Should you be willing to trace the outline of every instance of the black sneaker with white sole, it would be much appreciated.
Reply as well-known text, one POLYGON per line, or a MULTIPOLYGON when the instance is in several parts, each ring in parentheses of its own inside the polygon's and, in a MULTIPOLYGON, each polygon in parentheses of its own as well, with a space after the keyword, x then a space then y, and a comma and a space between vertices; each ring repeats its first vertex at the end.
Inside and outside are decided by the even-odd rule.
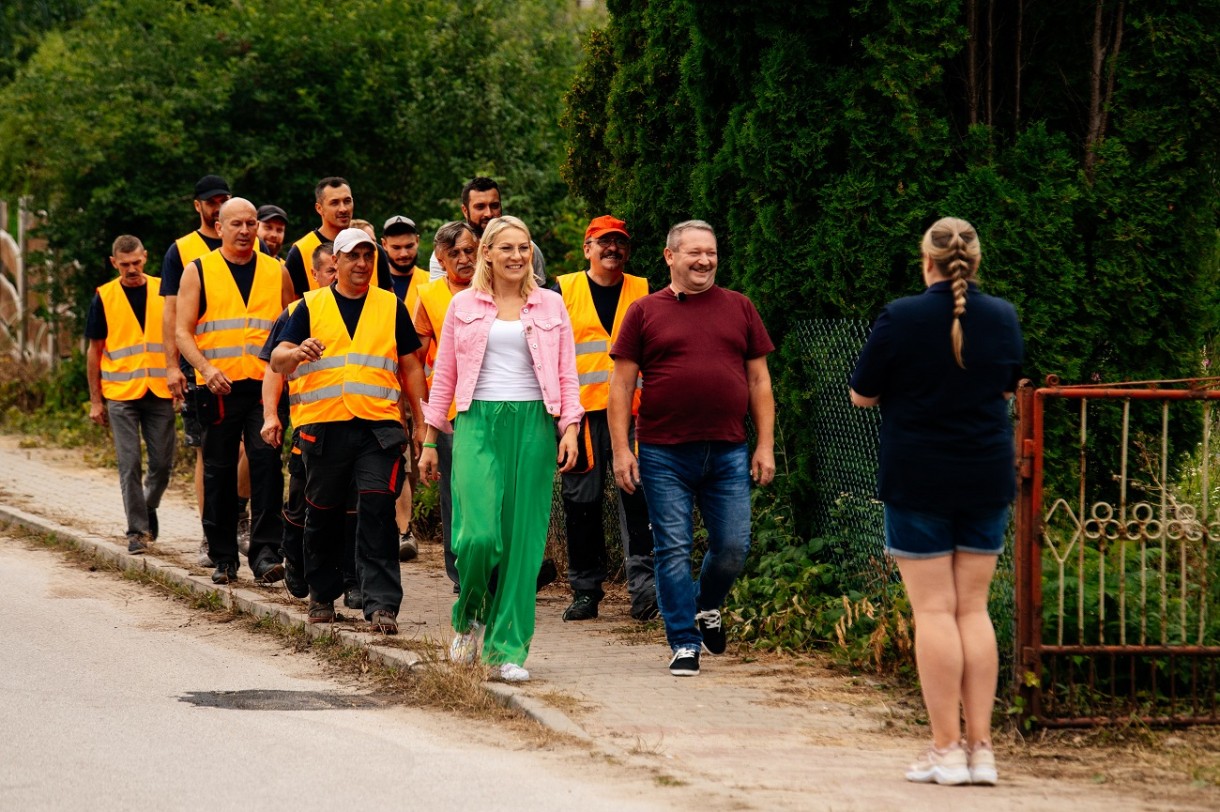
POLYGON ((697 624, 702 634, 704 647, 712 654, 722 654, 726 649, 727 642, 720 611, 716 609, 699 611, 696 615, 697 624))
POLYGON ((700 673, 699 666, 700 651, 693 647, 679 647, 674 653, 669 665, 669 670, 672 675, 680 677, 696 676, 700 673))

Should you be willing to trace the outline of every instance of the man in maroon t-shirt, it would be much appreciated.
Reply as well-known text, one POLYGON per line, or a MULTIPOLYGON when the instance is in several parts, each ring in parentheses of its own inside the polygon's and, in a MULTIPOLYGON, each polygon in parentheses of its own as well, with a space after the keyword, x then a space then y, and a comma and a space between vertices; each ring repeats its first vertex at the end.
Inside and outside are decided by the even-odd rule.
POLYGON ((745 296, 716 286, 717 246, 714 232, 708 223, 691 219, 671 228, 663 254, 671 272, 671 284, 631 304, 611 352, 615 362, 607 410, 617 485, 629 493, 642 484, 653 530, 657 597, 671 651, 670 673, 676 676, 697 676, 701 645, 714 655, 725 651, 726 639, 719 608, 744 565, 750 542, 750 483, 769 484, 774 476, 774 403, 766 356, 774 347, 753 304, 745 296), (691 580, 692 515, 697 500, 708 534, 708 547, 697 584, 691 580), (628 428, 637 372, 644 382, 636 428, 638 460, 629 443, 628 428), (746 440, 745 416, 748 412, 754 423, 758 440, 751 458, 746 440))

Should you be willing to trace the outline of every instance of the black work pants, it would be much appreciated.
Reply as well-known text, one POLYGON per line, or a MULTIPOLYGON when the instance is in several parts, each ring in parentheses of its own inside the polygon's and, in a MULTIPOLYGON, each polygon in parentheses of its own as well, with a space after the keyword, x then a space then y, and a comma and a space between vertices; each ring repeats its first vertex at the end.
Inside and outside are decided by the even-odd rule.
POLYGON ((303 540, 304 573, 312 600, 324 603, 335 601, 344 591, 343 565, 346 510, 353 485, 356 492, 355 552, 356 572, 364 598, 364 614, 367 619, 378 609, 397 614, 402 598, 395 505, 405 474, 401 456, 407 440, 403 427, 360 420, 345 421, 301 426, 300 440, 306 472, 306 513, 303 540))
POLYGON ((203 425, 202 448, 204 467, 204 508, 202 523, 211 558, 218 565, 238 562, 237 530, 238 518, 237 467, 243 437, 250 470, 251 492, 251 537, 248 558, 252 567, 261 560, 279 561, 282 531, 281 507, 283 498, 283 477, 279 449, 269 445, 259 436, 264 419, 259 381, 244 380, 235 382, 231 394, 216 397, 216 413, 203 425))
MULTIPOLYGON (((303 538, 306 515, 306 502, 305 495, 306 475, 302 454, 293 452, 290 456, 288 466, 288 488, 283 510, 283 534, 281 551, 285 560, 293 570, 303 576, 305 571, 303 545, 303 538)), ((348 500, 344 534, 343 581, 346 588, 356 587, 360 584, 356 574, 355 555, 355 538, 356 520, 355 513, 356 497, 354 488, 348 500)), ((293 445, 297 443, 296 432, 293 433, 293 445)))

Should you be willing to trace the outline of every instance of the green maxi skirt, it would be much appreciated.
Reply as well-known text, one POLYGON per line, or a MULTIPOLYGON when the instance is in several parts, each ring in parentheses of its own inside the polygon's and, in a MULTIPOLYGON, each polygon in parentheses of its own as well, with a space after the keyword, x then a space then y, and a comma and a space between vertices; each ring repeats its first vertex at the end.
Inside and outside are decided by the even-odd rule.
POLYGON ((464 634, 473 622, 484 623, 483 660, 490 665, 525 663, 535 626, 536 578, 544 553, 549 525, 557 451, 555 426, 542 401, 476 401, 455 421, 452 484, 452 546, 459 575, 460 593, 451 613, 454 630, 464 634), (488 589, 493 573, 498 571, 495 594, 488 589))

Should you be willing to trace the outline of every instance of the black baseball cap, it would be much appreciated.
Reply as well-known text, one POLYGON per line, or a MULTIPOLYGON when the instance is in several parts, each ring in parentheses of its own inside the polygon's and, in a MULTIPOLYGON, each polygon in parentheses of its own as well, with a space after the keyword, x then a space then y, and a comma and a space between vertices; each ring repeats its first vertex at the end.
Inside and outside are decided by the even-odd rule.
POLYGON ((383 227, 383 233, 386 237, 404 233, 411 233, 418 234, 419 232, 415 222, 409 218, 402 215, 395 215, 386 220, 383 227))
POLYGON ((275 219, 281 219, 287 225, 288 219, 284 210, 276 205, 270 204, 265 204, 257 209, 256 217, 259 222, 266 222, 275 219))
POLYGON ((209 199, 217 195, 231 195, 231 191, 226 181, 218 175, 204 175, 195 185, 195 199, 200 201, 209 199))

